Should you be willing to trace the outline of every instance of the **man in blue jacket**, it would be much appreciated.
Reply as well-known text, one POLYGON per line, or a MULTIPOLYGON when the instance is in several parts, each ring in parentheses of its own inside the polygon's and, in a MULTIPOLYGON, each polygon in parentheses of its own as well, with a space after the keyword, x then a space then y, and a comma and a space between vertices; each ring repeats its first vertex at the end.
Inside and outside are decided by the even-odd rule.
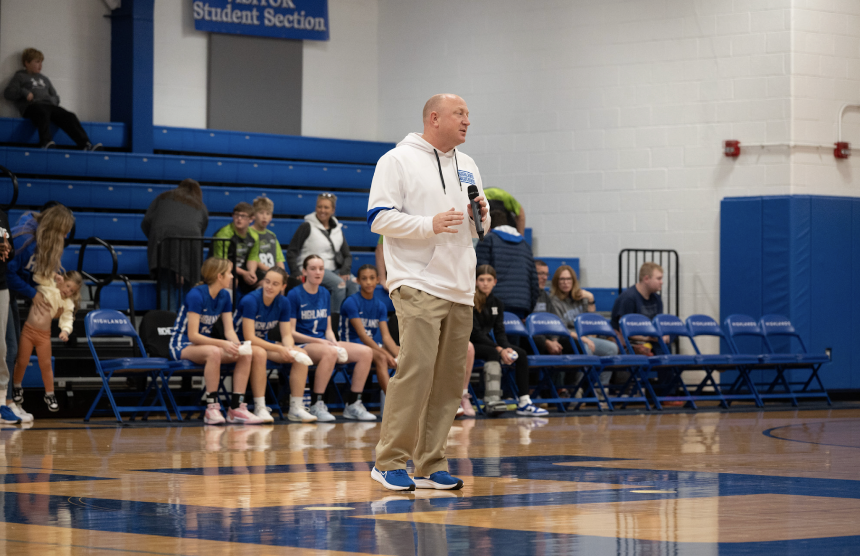
POLYGON ((536 269, 531 248, 522 235, 512 226, 508 225, 506 215, 498 211, 491 211, 492 230, 476 247, 477 265, 489 264, 496 270, 498 283, 492 293, 503 302, 507 311, 512 312, 522 319, 529 314, 537 301, 539 289, 536 269))

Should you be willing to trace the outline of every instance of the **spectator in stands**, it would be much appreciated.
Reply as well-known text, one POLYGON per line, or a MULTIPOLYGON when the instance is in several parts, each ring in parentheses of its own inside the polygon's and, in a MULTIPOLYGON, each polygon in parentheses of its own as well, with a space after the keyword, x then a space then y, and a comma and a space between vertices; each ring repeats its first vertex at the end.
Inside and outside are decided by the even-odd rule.
POLYGON ((271 268, 278 268, 285 269, 285 258, 280 244, 276 235, 268 227, 273 217, 274 207, 273 201, 267 197, 261 196, 254 199, 252 206, 253 210, 253 223, 249 231, 257 243, 259 260, 256 270, 257 280, 261 280, 271 268))
POLYGON ((350 274, 352 259, 349 247, 343 234, 342 225, 334 216, 336 205, 336 195, 329 193, 318 194, 315 213, 305 215, 305 222, 300 225, 289 244, 287 252, 287 260, 291 274, 298 275, 300 262, 305 260, 311 253, 321 257, 325 265, 325 274, 322 284, 331 293, 331 310, 338 315, 345 298, 358 292, 359 287, 350 274))
MULTIPOLYGON (((31 214, 35 226, 27 226, 25 231, 13 230, 15 255, 7 265, 7 283, 11 293, 18 297, 32 300, 33 310, 50 314, 51 309, 50 305, 41 292, 37 292, 33 274, 52 275, 62 269, 61 264, 65 238, 74 227, 75 221, 73 214, 67 207, 57 204, 41 212, 31 214)), ((32 415, 23 411, 23 388, 17 388, 13 386, 7 396, 6 405, 12 409, 19 417, 32 419, 32 415)), ((18 343, 21 333, 19 321, 15 317, 17 313, 17 302, 11 304, 15 343, 7 342, 7 361, 17 361, 18 343)))
MULTIPOLYGON (((573 339, 577 339, 574 322, 576 316, 583 313, 596 311, 594 296, 588 291, 581 289, 575 271, 569 265, 561 265, 554 274, 550 291, 548 311, 560 317, 565 323, 573 339)), ((615 342, 596 337, 582 337, 581 342, 588 355, 610 356, 619 354, 615 342)))
POLYGON ((497 210, 501 211, 505 213, 504 223, 517 229, 520 235, 525 235, 525 213, 524 209, 512 195, 502 189, 493 187, 485 190, 485 194, 489 203, 491 213, 497 210))
POLYGON ((519 392, 516 413, 521 416, 545 416, 547 411, 536 406, 531 402, 529 391, 529 365, 526 352, 520 348, 509 344, 506 334, 504 322, 505 304, 493 295, 493 290, 497 283, 496 272, 491 265, 479 265, 476 271, 476 287, 473 312, 473 327, 469 341, 474 345, 474 357, 484 360, 485 389, 484 400, 488 414, 493 417, 502 413, 508 408, 501 399, 502 393, 501 383, 502 373, 501 365, 515 365, 517 388, 519 392), (492 331, 495 340, 489 335, 492 331))
POLYGON ((91 151, 101 150, 101 143, 92 144, 76 115, 59 106, 60 100, 50 80, 42 73, 43 53, 34 48, 26 48, 21 55, 24 69, 17 71, 4 91, 4 97, 14 103, 22 116, 32 121, 39 133, 40 147, 47 149, 56 147, 50 127, 52 122, 62 129, 81 149, 91 151))
POLYGON ((235 256, 238 288, 242 294, 247 294, 254 290, 257 284, 257 276, 256 272, 259 261, 259 245, 254 236, 249 230, 254 214, 253 206, 245 202, 240 202, 234 208, 232 216, 233 221, 216 232, 214 237, 228 239, 229 241, 215 241, 213 247, 213 252, 215 257, 233 261, 235 256))
MULTIPOLYGON (((10 312, 9 291, 6 278, 7 268, 7 260, 13 255, 14 251, 11 242, 11 227, 6 213, 0 209, 0 391, 4 392, 8 390, 10 381, 10 375, 6 360, 7 343, 5 340, 7 328, 10 324, 9 317, 10 312)), ((0 405, 0 424, 12 424, 19 423, 23 420, 13 412, 11 408, 5 405, 0 405)))
POLYGON ((189 178, 180 182, 176 188, 162 193, 155 198, 148 208, 141 224, 141 229, 148 239, 147 250, 148 263, 151 275, 158 280, 160 307, 165 310, 175 310, 179 308, 178 298, 184 298, 191 286, 200 280, 200 270, 202 263, 202 242, 167 238, 176 237, 203 237, 208 226, 209 218, 207 209, 203 202, 202 191, 198 182, 189 178), (169 295, 171 290, 178 292, 179 296, 174 295, 172 300, 169 295), (159 261, 158 249, 159 243, 161 252, 159 261))
POLYGON ((550 295, 546 288, 546 284, 549 276, 549 269, 547 263, 541 260, 535 260, 535 265, 538 282, 538 293, 537 300, 534 307, 533 312, 547 312, 550 301, 550 295))
POLYGON ((170 356, 172 360, 188 360, 204 366, 205 394, 207 409, 204 415, 204 424, 221 424, 225 422, 218 399, 221 365, 225 363, 235 363, 233 374, 233 392, 226 422, 233 424, 259 424, 263 421, 248 410, 244 401, 249 375, 261 372, 265 377, 266 352, 258 346, 251 346, 251 353, 240 353, 240 343, 233 326, 232 305, 229 290, 233 285, 232 262, 219 258, 209 258, 203 264, 201 270, 203 283, 191 289, 178 313, 170 343, 170 356), (212 329, 219 320, 223 323, 224 340, 212 338, 212 329))
POLYGON ((76 271, 68 271, 63 274, 44 275, 37 273, 33 275, 39 291, 50 306, 50 311, 46 312, 35 307, 31 307, 20 337, 18 355, 14 371, 14 391, 23 393, 22 383, 32 352, 36 352, 45 390, 44 400, 50 412, 58 412, 59 406, 54 391, 54 379, 52 362, 51 335, 52 318, 59 318, 60 340, 67 342, 71 333, 75 316, 80 304, 80 292, 83 282, 81 274, 76 271))
POLYGON ((348 297, 342 306, 340 325, 340 340, 365 345, 373 351, 373 360, 375 365, 377 380, 383 392, 387 392, 389 377, 388 368, 396 368, 399 349, 388 330, 388 318, 386 306, 374 296, 378 280, 376 269, 373 265, 366 264, 358 269, 358 280, 361 288, 360 292, 348 297))
POLYGON ((376 417, 368 412, 363 405, 361 398, 373 358, 372 350, 366 346, 348 342, 337 342, 331 327, 331 297, 327 289, 321 287, 326 272, 325 261, 319 256, 311 254, 304 259, 302 269, 305 280, 301 287, 294 288, 287 296, 292 311, 291 322, 294 340, 299 342, 317 366, 313 388, 313 399, 309 412, 321 422, 334 420, 323 399, 326 388, 336 363, 355 363, 348 400, 343 412, 344 418, 365 421, 375 421, 376 417))
POLYGON ((531 248, 520 233, 514 228, 506 223, 505 215, 495 210, 491 215, 492 229, 476 247, 477 265, 491 265, 498 274, 498 285, 494 295, 505 304, 507 310, 522 318, 529 314, 537 301, 538 291, 538 281, 531 248))
MULTIPOLYGON (((234 317, 234 323, 240 342, 249 339, 253 346, 257 346, 266 351, 268 360, 281 364, 290 364, 289 379, 291 393, 288 419, 292 421, 311 422, 318 420, 304 406, 304 393, 308 372, 308 365, 313 363, 304 350, 295 346, 292 335, 290 302, 283 294, 286 287, 288 275, 283 268, 273 267, 266 272, 260 281, 261 287, 242 298, 234 317), (280 341, 274 343, 268 339, 269 331, 279 327, 280 341)), ((255 409, 254 414, 266 422, 274 422, 265 404, 266 383, 265 372, 251 377, 255 409)))
MULTIPOLYGON (((653 262, 644 262, 639 269, 638 282, 621 293, 614 302, 611 315, 612 326, 621 337, 619 320, 622 316, 635 313, 644 315, 650 320, 659 314, 663 314, 663 306, 662 299, 659 293, 662 288, 664 271, 661 266, 653 262)), ((661 352, 657 338, 650 338, 642 336, 634 336, 630 338, 635 352, 647 355, 661 352)), ((669 339, 667 335, 664 339, 668 344, 669 339)))

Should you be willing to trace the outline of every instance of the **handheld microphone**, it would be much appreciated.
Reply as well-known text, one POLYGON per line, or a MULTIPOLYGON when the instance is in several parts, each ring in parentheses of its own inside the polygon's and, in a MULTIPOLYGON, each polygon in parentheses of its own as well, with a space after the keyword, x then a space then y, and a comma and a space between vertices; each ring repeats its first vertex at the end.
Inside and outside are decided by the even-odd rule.
POLYGON ((483 239, 484 233, 482 222, 482 215, 480 205, 475 200, 479 195, 479 193, 476 185, 468 185, 468 199, 469 197, 473 217, 479 239, 479 241, 483 239))

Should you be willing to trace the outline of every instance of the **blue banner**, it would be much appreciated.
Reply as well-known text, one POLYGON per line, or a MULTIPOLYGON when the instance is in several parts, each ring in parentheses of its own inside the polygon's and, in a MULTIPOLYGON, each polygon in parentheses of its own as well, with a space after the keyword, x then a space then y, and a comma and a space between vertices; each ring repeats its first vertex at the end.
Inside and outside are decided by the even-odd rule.
POLYGON ((209 32, 248 35, 301 40, 329 40, 329 33, 327 0, 194 0, 192 4, 196 30, 209 32))

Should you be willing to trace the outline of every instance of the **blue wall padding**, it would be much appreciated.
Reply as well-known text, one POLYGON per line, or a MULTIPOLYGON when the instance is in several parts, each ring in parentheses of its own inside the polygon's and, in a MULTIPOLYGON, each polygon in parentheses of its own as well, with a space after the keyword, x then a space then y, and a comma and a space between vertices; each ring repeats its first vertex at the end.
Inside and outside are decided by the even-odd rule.
MULTIPOLYGON (((852 370, 860 365, 860 342, 854 341, 860 334, 860 246, 860 198, 813 196, 770 196, 766 197, 726 198, 721 203, 721 267, 720 306, 722 319, 733 313, 747 314, 758 320, 763 314, 774 313, 787 315, 811 351, 821 353, 827 348, 832 349, 833 361, 824 368, 824 385, 831 389, 860 388, 860 380, 852 370)), ((756 351, 757 340, 740 340, 740 350, 756 351)), ((798 345, 784 341, 772 342, 777 350, 797 349, 798 345)), ((798 372, 793 374, 798 379, 805 375, 798 372)))

